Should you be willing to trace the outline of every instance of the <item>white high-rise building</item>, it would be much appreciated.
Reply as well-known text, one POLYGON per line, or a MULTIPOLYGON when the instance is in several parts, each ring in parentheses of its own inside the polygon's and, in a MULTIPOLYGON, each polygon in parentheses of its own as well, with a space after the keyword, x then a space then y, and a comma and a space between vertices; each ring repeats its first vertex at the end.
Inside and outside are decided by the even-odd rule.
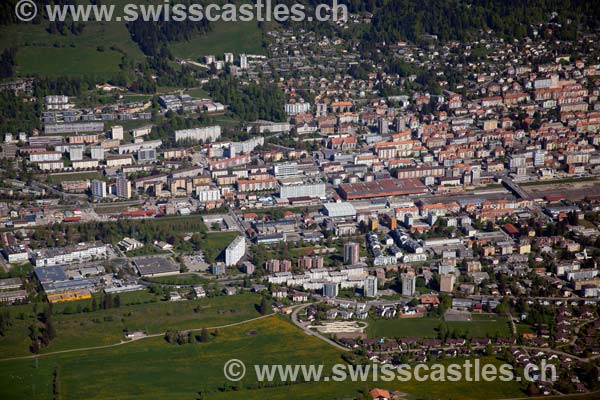
POLYGON ((248 59, 246 54, 240 54, 240 69, 248 69, 248 59))
POLYGON ((376 276, 369 275, 365 280, 364 283, 364 296, 367 297, 377 297, 378 289, 378 281, 376 276))
POLYGON ((309 112, 311 107, 310 103, 298 102, 296 103, 289 103, 285 104, 285 110, 286 114, 291 115, 295 115, 309 112))
POLYGON ((129 199, 132 196, 131 183, 124 175, 119 175, 116 182, 116 195, 121 198, 129 199))
POLYGON ((285 184, 282 182, 280 189, 280 198, 285 199, 299 197, 316 197, 321 198, 325 197, 326 193, 326 187, 325 183, 319 182, 314 183, 298 184, 285 184))
POLYGON ((339 293, 339 286, 337 282, 325 282, 323 286, 322 292, 324 297, 333 298, 337 297, 339 293))
POLYGON ((237 264, 245 254, 246 246, 245 240, 245 236, 237 236, 225 250, 225 264, 228 266, 232 266, 237 264))
POLYGON ((533 154, 534 166, 539 167, 540 167, 544 166, 545 162, 546 152, 545 150, 537 150, 533 152, 533 154))
POLYGON ((103 148, 100 146, 95 146, 91 148, 91 158, 95 160, 103 160, 104 158, 104 148, 103 148))
POLYGON ((415 292, 416 288, 416 275, 412 272, 407 272, 409 273, 402 274, 402 295, 405 296, 413 296, 415 292))
POLYGON ((92 180, 91 183, 91 187, 92 195, 97 198, 103 198, 107 196, 107 188, 106 183, 105 181, 97 180, 92 180))
POLYGON ((71 146, 69 150, 69 159, 72 161, 78 161, 83 160, 83 156, 84 150, 83 146, 71 146))
POLYGON ((206 127, 180 130, 175 131, 175 142, 188 139, 194 141, 212 142, 217 140, 221 135, 221 127, 219 125, 206 127))
POLYGON ((123 140, 124 136, 124 134, 123 127, 119 125, 116 125, 112 127, 111 132, 111 138, 114 139, 119 140, 123 140))
POLYGON ((298 175, 298 166, 296 162, 285 162, 283 163, 275 164, 273 168, 275 177, 279 178, 280 177, 293 176, 298 175))

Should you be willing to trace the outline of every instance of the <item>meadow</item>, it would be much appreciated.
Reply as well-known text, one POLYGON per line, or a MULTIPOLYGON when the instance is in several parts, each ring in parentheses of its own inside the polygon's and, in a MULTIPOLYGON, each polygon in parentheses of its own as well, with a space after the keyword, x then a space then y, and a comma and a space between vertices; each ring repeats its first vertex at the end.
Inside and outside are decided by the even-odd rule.
POLYGON ((222 57, 224 52, 233 52, 236 56, 241 53, 265 55, 265 51, 262 45, 262 33, 258 27, 257 22, 220 22, 211 23, 212 30, 204 35, 197 34, 188 41, 183 41, 175 43, 171 43, 169 47, 174 56, 181 58, 195 60, 204 55, 214 55, 222 57))
MULTIPOLYGON (((250 293, 233 296, 222 296, 210 298, 177 302, 166 302, 147 292, 120 293, 122 307, 86 312, 77 312, 78 308, 82 309, 91 305, 91 300, 86 300, 55 305, 53 318, 57 333, 56 337, 48 346, 42 348, 41 353, 65 350, 76 348, 114 344, 124 339, 124 330, 136 331, 141 330, 149 334, 163 333, 167 330, 180 330, 223 325, 250 319, 259 316, 255 306, 260 302, 260 296, 250 293)), ((28 337, 30 324, 36 324, 37 318, 32 305, 10 307, 12 325, 5 336, 0 337, 0 353, 2 358, 17 356, 30 355, 29 346, 31 342, 28 337)), ((43 308, 39 306, 37 312, 41 312, 43 308)))
POLYGON ((212 282, 207 279, 195 274, 182 274, 178 275, 166 276, 161 277, 145 278, 146 281, 159 284, 170 285, 192 285, 207 284, 212 282))
POLYGON ((370 337, 406 337, 437 338, 437 330, 442 322, 446 324, 451 335, 453 331, 458 335, 466 334, 471 337, 479 338, 489 336, 510 337, 510 328, 507 319, 498 315, 492 318, 474 317, 472 321, 460 322, 445 322, 441 319, 432 317, 398 319, 385 319, 369 320, 369 325, 366 331, 370 337))
POLYGON ((42 179, 46 178, 47 182, 51 184, 59 184, 65 181, 80 180, 90 180, 94 179, 105 180, 107 179, 100 173, 96 171, 85 171, 83 172, 63 173, 47 175, 41 175, 37 176, 38 179, 42 179))
MULTIPOLYGON (((0 27, 0 50, 13 47, 18 49, 16 57, 17 64, 16 71, 18 76, 38 75, 51 77, 64 76, 92 76, 100 82, 109 79, 120 72, 120 65, 123 55, 135 62, 143 61, 145 56, 131 37, 123 21, 100 22, 94 21, 86 22, 82 34, 76 35, 69 32, 65 34, 52 34, 47 31, 49 23, 46 19, 40 24, 19 24, 0 27)), ((194 34, 190 41, 170 42, 167 46, 175 57, 197 60, 205 55, 212 54, 222 56, 224 52, 259 54, 264 54, 262 43, 262 33, 256 22, 214 22, 212 26, 212 30, 206 34, 194 34)), ((101 4, 113 4, 117 6, 115 15, 119 15, 127 0, 110 0, 101 4)), ((90 1, 80 1, 88 5, 90 1)))
MULTIPOLYGON (((57 372, 61 399, 198 399, 321 399, 325 398, 340 399, 356 398, 360 391, 366 391, 376 386, 408 393, 408 399, 457 399, 518 397, 523 394, 516 382, 507 383, 429 382, 425 384, 416 381, 402 382, 330 382, 263 385, 257 384, 253 364, 323 364, 326 375, 333 364, 343 362, 339 351, 316 338, 305 334, 283 318, 275 316, 232 327, 222 329, 206 343, 171 345, 162 338, 152 338, 117 347, 82 352, 51 355, 34 360, 0 361, 1 368, 6 371, 4 384, 0 386, 0 396, 4 399, 45 399, 53 396, 54 377, 57 372), (231 358, 241 359, 247 366, 247 376, 237 383, 227 382, 223 375, 223 364, 231 358)), ((498 360, 489 358, 481 361, 499 364, 498 360)))
POLYGON ((81 35, 71 35, 51 34, 46 31, 49 22, 45 21, 41 24, 21 24, 2 27, 0 32, 0 48, 18 47, 16 60, 17 64, 17 73, 20 77, 35 74, 47 76, 73 76, 90 75, 95 76, 98 80, 107 79, 120 71, 119 64, 123 55, 133 60, 139 61, 143 59, 144 55, 130 37, 124 23, 120 22, 87 22, 81 35))

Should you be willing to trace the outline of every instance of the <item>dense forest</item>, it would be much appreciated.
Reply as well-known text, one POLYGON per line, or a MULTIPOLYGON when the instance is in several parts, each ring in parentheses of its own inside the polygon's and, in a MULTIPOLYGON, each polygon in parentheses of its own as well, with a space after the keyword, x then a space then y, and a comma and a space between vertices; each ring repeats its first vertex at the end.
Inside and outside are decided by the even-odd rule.
MULTIPOLYGON (((533 0, 529 1, 519 0, 389 0, 380 5, 381 1, 366 2, 373 8, 374 16, 371 28, 363 38, 368 42, 395 42, 401 40, 416 41, 426 34, 436 35, 440 41, 461 40, 473 35, 480 29, 491 29, 505 39, 520 38, 532 33, 529 26, 553 22, 554 33, 558 39, 573 39, 579 29, 594 29, 599 26, 600 16, 600 1, 596 0, 533 0)), ((355 7, 355 1, 348 1, 355 7)))
POLYGON ((16 62, 15 58, 16 54, 16 48, 10 48, 4 50, 0 56, 0 79, 9 78, 14 75, 14 69, 16 62))
POLYGON ((10 92, 0 92, 0 116, 0 132, 7 133, 5 132, 17 133, 23 131, 30 132, 32 129, 39 128, 39 112, 37 103, 31 103, 24 101, 24 99, 16 96, 10 92))
MULTIPOLYGON (((137 43, 141 50, 148 56, 156 56, 168 42, 177 41, 189 40, 194 33, 205 33, 210 30, 209 21, 204 19, 195 22, 188 19, 181 21, 165 21, 161 20, 156 22, 139 19, 135 21, 128 23, 127 27, 133 40, 137 43)), ((177 3, 188 6, 192 3, 199 3, 186 0, 177 3)))
POLYGON ((286 116, 284 108, 285 102, 285 97, 282 91, 274 84, 265 84, 261 85, 253 84, 242 86, 235 80, 229 77, 221 80, 213 80, 208 83, 206 88, 214 99, 230 106, 230 110, 243 121, 254 121, 258 119, 280 122, 285 120, 286 116))

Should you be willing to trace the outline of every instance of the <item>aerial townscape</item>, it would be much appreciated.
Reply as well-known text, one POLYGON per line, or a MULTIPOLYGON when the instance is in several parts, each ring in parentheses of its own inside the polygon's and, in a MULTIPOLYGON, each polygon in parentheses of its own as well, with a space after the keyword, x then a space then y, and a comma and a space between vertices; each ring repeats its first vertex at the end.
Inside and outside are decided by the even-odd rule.
MULTIPOLYGON (((537 397, 575 399, 600 399, 600 4, 596 1, 403 0, 341 1, 349 10, 347 18, 326 22, 52 22, 42 13, 28 24, 14 19, 15 1, 8 0, 0 18, 0 399, 499 399, 537 397), (252 364, 444 365, 466 361, 511 365, 518 376, 512 381, 306 381, 302 379, 259 382, 252 364), (223 377, 223 366, 229 359, 241 359, 249 370, 244 378, 234 382, 223 377), (555 380, 544 380, 539 364, 551 364, 559 372, 555 380), (532 379, 520 379, 523 372, 533 370, 532 379)), ((312 8, 316 1, 298 1, 312 8)))

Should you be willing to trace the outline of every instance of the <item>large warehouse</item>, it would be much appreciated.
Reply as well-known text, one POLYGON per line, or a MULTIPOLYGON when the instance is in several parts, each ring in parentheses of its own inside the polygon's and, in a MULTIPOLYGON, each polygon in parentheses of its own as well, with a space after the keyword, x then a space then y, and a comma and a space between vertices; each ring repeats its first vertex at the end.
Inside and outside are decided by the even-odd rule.
POLYGON ((423 194, 427 193, 427 188, 417 179, 384 179, 368 182, 361 182, 349 184, 341 184, 339 190, 341 197, 346 200, 355 200, 379 197, 396 196, 402 195, 423 194))
POLYGON ((140 276, 145 277, 153 277, 177 274, 180 272, 180 267, 171 257, 151 256, 146 257, 140 257, 133 260, 134 264, 140 276))
POLYGON ((324 215, 335 218, 348 217, 356 217, 357 212, 355 208, 351 203, 345 202, 339 203, 326 203, 324 206, 324 215))

